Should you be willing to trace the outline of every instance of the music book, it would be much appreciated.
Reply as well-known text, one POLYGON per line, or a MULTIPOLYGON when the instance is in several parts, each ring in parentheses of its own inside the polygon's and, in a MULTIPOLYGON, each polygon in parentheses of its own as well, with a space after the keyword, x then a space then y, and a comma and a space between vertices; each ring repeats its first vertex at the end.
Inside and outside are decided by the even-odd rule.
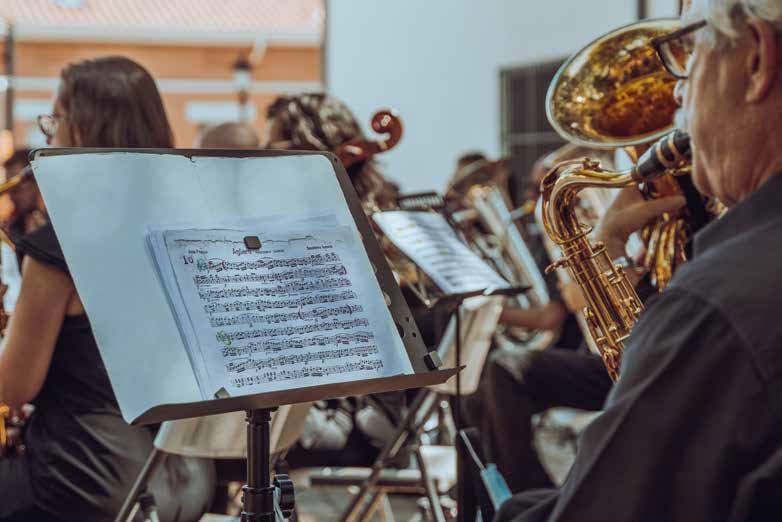
POLYGON ((387 308, 373 274, 362 271, 359 262, 360 246, 348 227, 336 225, 335 215, 319 217, 303 216, 299 219, 268 216, 234 227, 210 228, 149 229, 147 241, 203 396, 207 399, 226 393, 233 395, 412 373, 409 361, 400 350, 392 349, 397 334, 383 318, 387 308))
POLYGON ((510 284, 501 277, 482 259, 462 242, 442 215, 434 212, 410 211, 386 211, 373 214, 372 218, 391 242, 421 269, 437 286, 445 295, 453 295, 485 290, 489 293, 494 290, 510 288, 510 284))

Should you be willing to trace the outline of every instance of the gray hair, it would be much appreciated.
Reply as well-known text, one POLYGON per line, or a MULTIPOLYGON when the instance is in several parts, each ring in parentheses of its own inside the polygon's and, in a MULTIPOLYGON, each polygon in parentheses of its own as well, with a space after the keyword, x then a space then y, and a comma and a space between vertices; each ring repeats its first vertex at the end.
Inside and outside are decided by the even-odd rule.
POLYGON ((755 17, 766 21, 778 30, 782 29, 782 0, 694 0, 694 5, 699 8, 712 30, 711 33, 712 43, 716 44, 725 43, 732 44, 739 37, 741 25, 749 17, 755 17))

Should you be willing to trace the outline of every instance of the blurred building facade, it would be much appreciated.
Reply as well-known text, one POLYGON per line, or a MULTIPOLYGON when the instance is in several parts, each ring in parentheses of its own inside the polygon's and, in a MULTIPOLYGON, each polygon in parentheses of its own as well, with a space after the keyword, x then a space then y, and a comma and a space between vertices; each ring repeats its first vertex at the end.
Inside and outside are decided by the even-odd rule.
MULTIPOLYGON (((4 85, 14 85, 13 117, 15 145, 41 145, 43 138, 37 128, 37 114, 50 113, 59 81, 59 72, 67 63, 107 55, 126 55, 148 68, 158 82, 175 135, 177 147, 190 147, 202 126, 244 118, 260 131, 264 122, 266 107, 279 93, 320 90, 324 9, 322 0, 54 0, 3 0, 0 4, 0 24, 6 22, 0 33, 5 36, 9 25, 14 28, 13 78, 4 77, 4 69, 0 68, 0 122, 5 121, 4 85), (249 63, 250 75, 242 74, 249 63)), ((4 51, 4 37, 0 49, 4 51)))

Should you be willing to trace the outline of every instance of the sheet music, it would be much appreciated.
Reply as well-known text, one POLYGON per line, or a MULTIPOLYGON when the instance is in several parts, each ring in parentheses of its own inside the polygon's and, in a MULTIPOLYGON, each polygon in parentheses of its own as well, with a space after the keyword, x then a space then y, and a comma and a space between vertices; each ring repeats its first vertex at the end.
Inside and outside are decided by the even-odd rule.
POLYGON ((410 373, 412 369, 403 351, 398 349, 399 337, 388 317, 388 311, 374 275, 360 265, 361 244, 348 227, 336 225, 333 219, 302 227, 301 222, 259 218, 254 226, 244 223, 238 228, 150 230, 148 240, 204 397, 211 398, 223 387, 231 396, 410 373), (260 250, 247 249, 244 240, 245 236, 257 236, 262 244, 260 250))
POLYGON ((511 286, 477 255, 461 242, 442 215, 432 212, 408 211, 387 211, 373 214, 373 219, 392 242, 424 272, 446 294, 451 295, 486 289, 506 288, 511 286))

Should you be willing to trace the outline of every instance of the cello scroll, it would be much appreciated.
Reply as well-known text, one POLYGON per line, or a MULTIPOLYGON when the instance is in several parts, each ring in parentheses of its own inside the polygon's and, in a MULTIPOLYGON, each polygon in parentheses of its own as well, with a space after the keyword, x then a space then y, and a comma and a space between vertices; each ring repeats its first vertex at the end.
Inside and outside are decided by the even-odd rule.
POLYGON ((400 141, 403 129, 401 119, 394 111, 385 108, 375 113, 371 121, 372 130, 379 134, 388 134, 387 138, 379 140, 372 140, 361 138, 356 138, 341 145, 334 151, 346 169, 375 155, 386 151, 392 148, 400 141))

